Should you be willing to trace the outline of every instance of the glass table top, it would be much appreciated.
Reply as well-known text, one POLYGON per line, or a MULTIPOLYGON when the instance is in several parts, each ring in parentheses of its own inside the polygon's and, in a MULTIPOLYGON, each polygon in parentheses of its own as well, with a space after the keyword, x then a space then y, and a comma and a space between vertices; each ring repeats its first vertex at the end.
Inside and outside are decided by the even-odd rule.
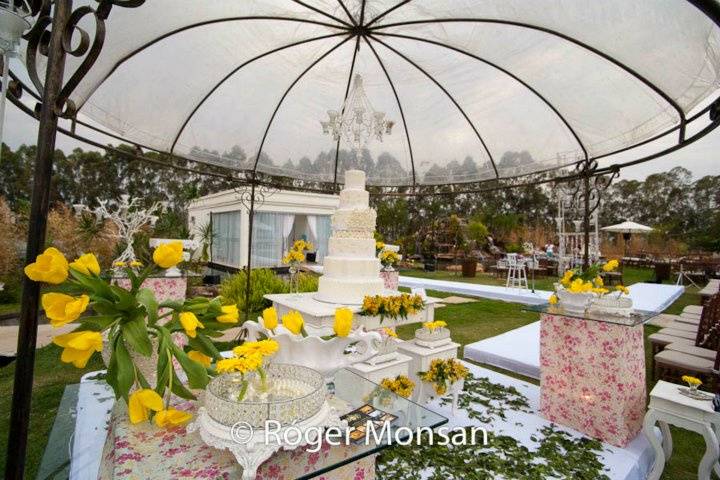
MULTIPOLYGON (((377 453, 391 446, 393 442, 406 440, 410 436, 409 428, 413 432, 420 428, 435 428, 448 423, 447 418, 407 399, 403 398, 348 370, 342 369, 336 374, 334 384, 334 395, 329 395, 328 399, 333 407, 339 410, 341 416, 351 412, 367 404, 373 405, 380 411, 389 413, 397 418, 391 422, 387 434, 380 435, 380 428, 377 436, 370 436, 370 441, 330 447, 348 449, 345 455, 320 457, 313 469, 297 479, 310 479, 360 459, 377 453), (373 393, 382 392, 383 403, 374 402, 368 398, 373 393)), ((70 467, 75 456, 73 451, 74 437, 84 433, 76 431, 77 407, 80 393, 80 383, 66 386, 36 479, 40 480, 69 478, 70 467)), ((104 444, 93 445, 96 450, 98 466, 104 444)), ((84 452, 83 457, 86 463, 88 456, 88 452, 84 452)), ((106 428, 103 422, 101 428, 106 428)))
POLYGON ((537 305, 527 305, 523 307, 524 311, 536 312, 562 316, 586 320, 632 327, 645 323, 654 317, 662 312, 656 311, 636 310, 629 316, 618 316, 596 311, 591 308, 581 314, 568 312, 562 306, 546 303, 537 305))

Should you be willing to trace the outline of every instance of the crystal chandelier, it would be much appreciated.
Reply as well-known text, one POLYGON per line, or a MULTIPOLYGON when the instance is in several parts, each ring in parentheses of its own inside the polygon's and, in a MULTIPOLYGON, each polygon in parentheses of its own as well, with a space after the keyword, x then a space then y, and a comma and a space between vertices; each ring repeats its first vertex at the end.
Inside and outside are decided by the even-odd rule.
POLYGON ((329 121, 320 121, 324 134, 331 134, 335 141, 342 139, 353 146, 354 151, 358 151, 365 147, 372 137, 382 142, 384 135, 390 135, 395 121, 385 119, 385 113, 375 111, 365 92, 361 75, 355 74, 352 87, 340 111, 328 110, 329 121))

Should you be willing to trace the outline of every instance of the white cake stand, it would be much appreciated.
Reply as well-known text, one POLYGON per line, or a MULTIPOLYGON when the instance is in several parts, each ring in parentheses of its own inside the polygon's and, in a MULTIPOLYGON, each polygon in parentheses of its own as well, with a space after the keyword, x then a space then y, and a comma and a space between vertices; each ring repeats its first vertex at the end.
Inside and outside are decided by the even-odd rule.
POLYGON ((269 435, 267 441, 265 431, 261 429, 254 429, 250 431, 226 426, 211 418, 203 406, 198 409, 196 420, 187 427, 188 432, 197 431, 205 443, 213 448, 230 451, 234 456, 243 469, 242 480, 253 480, 260 465, 276 452, 281 449, 290 450, 307 445, 317 440, 318 427, 324 429, 332 427, 343 429, 347 427, 347 422, 340 420, 339 415, 326 401, 318 412, 308 419, 289 426, 283 427, 269 435), (283 443, 287 436, 292 443, 283 443), (298 431, 300 436, 299 441, 292 441, 298 438, 298 431))

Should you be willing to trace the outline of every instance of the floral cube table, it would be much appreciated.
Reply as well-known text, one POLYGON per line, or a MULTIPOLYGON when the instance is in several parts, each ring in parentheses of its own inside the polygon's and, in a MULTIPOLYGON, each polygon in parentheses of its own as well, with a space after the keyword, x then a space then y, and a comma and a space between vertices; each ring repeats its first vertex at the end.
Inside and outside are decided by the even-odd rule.
POLYGON ((642 323, 633 324, 614 323, 555 314, 543 313, 541 317, 540 348, 540 378, 541 386, 540 413, 549 420, 574 429, 615 446, 624 447, 640 432, 645 411, 646 386, 645 377, 645 362, 642 323))

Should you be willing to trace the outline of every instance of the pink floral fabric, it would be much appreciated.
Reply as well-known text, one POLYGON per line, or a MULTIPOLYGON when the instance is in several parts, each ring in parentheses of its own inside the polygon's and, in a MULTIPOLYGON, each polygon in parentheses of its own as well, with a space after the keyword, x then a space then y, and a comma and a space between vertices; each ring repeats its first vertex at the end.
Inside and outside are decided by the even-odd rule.
POLYGON ((399 283, 399 271, 381 271, 379 276, 383 279, 385 288, 391 290, 397 290, 399 283))
POLYGON ((615 446, 624 447, 640 432, 645 411, 646 388, 645 375, 645 361, 642 325, 631 327, 554 315, 542 314, 541 319, 540 348, 540 376, 541 386, 540 413, 549 420, 572 428, 615 446))
MULTIPOLYGON (((182 301, 186 298, 187 282, 187 277, 151 277, 144 281, 142 287, 152 289, 158 302, 162 302, 170 300, 178 300, 182 301)), ((117 278, 113 281, 122 288, 129 289, 131 284, 129 278, 117 278)))
MULTIPOLYGON (((161 429, 148 422, 136 425, 130 425, 124 402, 117 402, 111 419, 99 474, 100 480, 141 479, 145 480, 176 479, 236 479, 241 477, 242 470, 232 454, 224 450, 218 450, 206 445, 197 432, 187 434, 186 427, 178 427, 170 429, 161 429)), ((255 480, 291 480, 340 462, 352 456, 357 446, 332 446, 324 444, 318 452, 311 453, 302 447, 291 451, 280 450, 260 466, 255 480)), ((327 480, 375 480, 375 456, 371 455, 338 468, 316 478, 327 480)), ((175 407, 194 414, 196 410, 194 402, 183 402, 175 407)))

